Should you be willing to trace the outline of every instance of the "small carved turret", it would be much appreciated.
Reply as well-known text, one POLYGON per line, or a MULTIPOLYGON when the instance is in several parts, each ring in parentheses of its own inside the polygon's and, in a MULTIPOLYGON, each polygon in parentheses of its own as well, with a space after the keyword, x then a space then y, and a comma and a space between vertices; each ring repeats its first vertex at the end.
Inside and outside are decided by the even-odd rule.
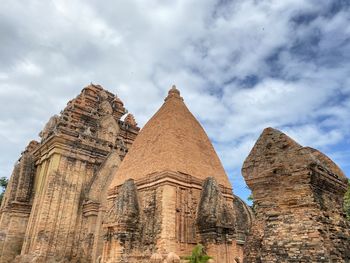
POLYGON ((117 108, 123 108, 124 104, 123 103, 120 99, 119 97, 115 96, 115 98, 113 100, 113 105, 117 108))
POLYGON ((227 237, 220 237, 220 234, 226 234, 233 235, 234 225, 234 215, 233 208, 226 203, 225 199, 222 194, 216 181, 213 177, 209 177, 204 181, 199 204, 198 209, 197 222, 198 228, 204 240, 204 242, 211 241, 214 239, 218 242, 223 241, 227 237))
POLYGON ((118 222, 124 225, 128 228, 134 228, 137 223, 139 215, 139 207, 137 195, 137 190, 133 180, 131 179, 125 182, 122 186, 119 194, 115 202, 115 208, 116 214, 120 216, 118 222))
POLYGON ((107 221, 115 225, 116 227, 115 231, 120 232, 125 232, 133 231, 137 225, 139 217, 139 206, 137 194, 137 189, 132 179, 130 179, 125 181, 121 187, 117 196, 115 200, 114 207, 110 210, 109 215, 107 221))
POLYGON ((104 237, 109 246, 114 246, 114 250, 109 250, 105 251, 104 257, 108 258, 111 257, 111 254, 115 255, 124 253, 131 245, 132 240, 135 240, 135 236, 137 232, 139 225, 140 211, 137 193, 137 189, 132 179, 130 179, 125 181, 119 190, 116 198, 113 205, 104 221, 105 231, 104 237))
POLYGON ((40 143, 34 140, 32 140, 27 146, 25 150, 25 152, 33 152, 40 144, 40 143))
POLYGON ((44 128, 39 134, 40 138, 41 136, 42 141, 46 139, 52 134, 53 134, 57 126, 59 120, 59 116, 57 115, 55 115, 51 117, 47 123, 44 128))
POLYGON ((125 123, 133 127, 137 127, 137 124, 133 114, 130 114, 130 113, 126 116, 125 121, 125 123))

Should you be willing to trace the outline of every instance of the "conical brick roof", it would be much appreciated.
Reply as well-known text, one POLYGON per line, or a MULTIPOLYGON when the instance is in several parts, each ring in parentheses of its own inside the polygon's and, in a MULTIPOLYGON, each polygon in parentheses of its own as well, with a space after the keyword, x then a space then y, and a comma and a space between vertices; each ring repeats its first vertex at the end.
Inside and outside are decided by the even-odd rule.
POLYGON ((120 185, 126 180, 131 178, 137 180, 146 178, 152 174, 165 171, 179 172, 187 174, 203 180, 210 176, 214 177, 220 185, 231 188, 231 185, 220 161, 209 139, 204 130, 196 119, 188 109, 183 101, 179 91, 173 86, 160 109, 156 113, 148 122, 140 132, 117 172, 111 185, 113 187, 120 185))

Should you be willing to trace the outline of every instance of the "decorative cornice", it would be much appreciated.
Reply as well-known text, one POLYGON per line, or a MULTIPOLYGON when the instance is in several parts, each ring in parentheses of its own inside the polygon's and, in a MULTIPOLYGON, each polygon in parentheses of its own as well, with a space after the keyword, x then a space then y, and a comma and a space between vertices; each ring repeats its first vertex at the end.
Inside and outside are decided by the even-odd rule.
MULTIPOLYGON (((203 180, 197 178, 190 175, 179 172, 167 171, 161 171, 163 172, 153 173, 142 179, 134 181, 138 190, 141 190, 167 184, 186 187, 190 188, 194 188, 200 190, 202 189, 203 180)), ((232 189, 224 186, 220 183, 219 187, 223 195, 227 198, 234 199, 232 189)), ((114 198, 118 192, 118 191, 121 186, 122 185, 118 185, 108 191, 109 198, 114 198)))

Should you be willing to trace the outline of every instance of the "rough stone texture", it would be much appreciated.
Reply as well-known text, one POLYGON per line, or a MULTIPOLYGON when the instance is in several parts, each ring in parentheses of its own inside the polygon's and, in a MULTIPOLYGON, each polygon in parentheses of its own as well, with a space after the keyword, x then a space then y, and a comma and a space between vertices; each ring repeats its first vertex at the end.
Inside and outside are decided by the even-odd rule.
POLYGON ((234 195, 233 201, 224 197, 216 181, 213 177, 209 177, 204 181, 197 212, 197 225, 200 236, 200 242, 206 246, 206 250, 209 255, 214 257, 217 262, 242 262, 243 258, 243 246, 251 226, 253 218, 253 214, 251 210, 241 199, 234 195), (228 251, 225 253, 221 253, 224 251, 228 251))
POLYGON ((10 262, 17 254, 16 262, 88 262, 95 261, 102 253, 101 227, 102 218, 106 209, 107 188, 120 163, 139 131, 135 121, 126 123, 120 119, 126 112, 121 100, 98 85, 91 84, 82 90, 81 94, 69 102, 60 115, 53 116, 40 133, 41 143, 32 143, 34 149, 25 151, 20 161, 15 167, 0 212, 0 245, 1 253, 0 262, 10 262))
POLYGON ((107 157, 107 158, 99 168, 94 178, 90 181, 91 183, 86 187, 84 192, 86 196, 85 200, 83 202, 82 213, 83 211, 83 221, 82 225, 84 228, 82 231, 83 234, 79 240, 82 253, 83 256, 79 258, 85 258, 89 262, 95 262, 102 255, 103 243, 103 238, 102 219, 107 209, 107 205, 106 201, 107 197, 107 190, 112 179, 121 162, 120 151, 114 149, 107 157))
POLYGON ((163 263, 163 257, 162 255, 158 253, 155 253, 151 256, 150 261, 152 263, 163 263))
MULTIPOLYGON (((233 207, 235 226, 235 235, 236 243, 240 245, 244 245, 245 243, 246 238, 249 233, 254 217, 253 213, 250 207, 241 199, 238 196, 234 195, 233 207)), ((241 253, 239 258, 243 258, 243 253, 242 255, 241 253)), ((242 252, 244 251, 239 250, 242 252)))
POLYGON ((170 90, 164 104, 144 128, 132 151, 126 155, 139 130, 133 114, 128 114, 123 121, 121 117, 126 113, 123 103, 120 99, 98 85, 91 84, 82 90, 81 94, 69 102, 64 110, 51 118, 40 133, 41 142, 31 142, 15 167, 0 210, 0 262, 38 263, 55 262, 112 262, 145 263, 162 258, 168 262, 179 262, 178 256, 190 255, 196 243, 205 241, 207 251, 213 255, 217 262, 230 263, 235 259, 242 259, 243 245, 251 223, 252 216, 249 207, 232 193, 231 185, 208 137, 198 122, 188 110, 175 86, 170 90), (214 216, 210 229, 199 222, 205 220, 204 215, 214 216), (205 185, 203 190, 203 183, 207 177, 212 177, 205 185))
POLYGON ((103 262, 140 262, 143 260, 149 260, 154 251, 155 253, 156 238, 160 232, 160 207, 156 204, 155 200, 160 198, 161 192, 157 189, 145 189, 145 191, 138 191, 133 180, 129 179, 119 189, 116 197, 111 200, 112 206, 104 218, 103 223, 105 245, 103 251, 103 262))
POLYGON ((208 242, 220 243, 229 241, 231 243, 233 236, 234 229, 235 225, 233 207, 228 205, 221 192, 214 178, 213 177, 209 177, 204 181, 198 208, 197 219, 198 228, 200 232, 203 237, 204 244, 208 242))
POLYGON ((207 249, 207 253, 212 256, 219 262, 233 262, 234 257, 240 256, 234 253, 234 248, 235 220, 235 216, 233 206, 233 202, 227 202, 223 196, 218 186, 216 181, 213 177, 209 177, 204 181, 198 206, 197 219, 196 218, 199 233, 201 238, 201 242, 207 249), (226 254, 222 252, 227 251, 226 254))
POLYGON ((127 180, 121 187, 119 192, 114 202, 112 209, 110 209, 104 221, 104 225, 107 229, 104 238, 107 242, 109 246, 109 249, 105 249, 105 254, 103 255, 106 261, 112 261, 117 253, 122 260, 127 262, 127 257, 137 242, 138 245, 140 238, 139 234, 141 225, 139 224, 140 212, 137 190, 133 180, 127 180))
POLYGON ((35 169, 33 151, 38 147, 39 143, 35 141, 31 141, 25 150, 15 166, 2 202, 0 210, 0 262, 10 262, 14 257, 20 253, 31 207, 32 195, 32 186, 33 188, 35 169))
MULTIPOLYGON (((240 229, 246 225, 240 221, 239 232, 239 237, 236 230, 236 217, 242 216, 251 221, 251 214, 248 207, 242 203, 232 193, 231 186, 211 143, 201 126, 185 106, 178 90, 173 87, 160 110, 154 115, 141 131, 117 172, 109 190, 108 200, 111 207, 107 217, 103 220, 103 228, 105 232, 105 239, 102 262, 124 262, 133 263, 150 262, 152 255, 158 254, 168 262, 179 262, 179 258, 167 258, 170 252, 180 256, 190 255, 193 248, 197 243, 204 241, 207 249, 218 262, 225 263, 233 262, 235 257, 242 259, 244 241, 241 232, 246 233, 248 229, 240 229), (128 207, 127 212, 115 206, 115 202, 124 204, 120 207, 128 207), (135 187, 125 187, 129 184, 130 179, 134 179, 135 187), (138 223, 132 222, 130 218, 137 219, 138 223), (212 177, 206 181, 207 176, 212 177), (205 180, 204 188, 201 186, 205 180)), ((246 222, 247 227, 251 222, 246 222)))
POLYGON ((164 104, 150 120, 146 124, 137 138, 130 152, 121 165, 112 183, 112 187, 120 185, 127 179, 132 178, 136 180, 144 178, 153 173, 169 170, 170 171, 177 171, 194 176, 203 180, 210 176, 215 177, 218 183, 231 189, 231 185, 219 159, 207 135, 199 123, 187 108, 177 89, 173 88, 169 92, 164 104))
POLYGON ((172 252, 171 252, 167 255, 166 259, 166 263, 180 263, 180 258, 176 253, 172 252))
POLYGON ((245 262, 350 262, 350 228, 342 209, 343 197, 347 187, 347 179, 340 169, 327 157, 318 151, 308 147, 303 147, 284 134, 271 128, 267 128, 262 133, 243 165, 242 172, 245 179, 252 191, 255 202, 256 217, 245 247, 245 262))
POLYGON ((124 120, 125 123, 133 127, 137 127, 137 124, 135 119, 133 115, 132 114, 128 114, 124 120))

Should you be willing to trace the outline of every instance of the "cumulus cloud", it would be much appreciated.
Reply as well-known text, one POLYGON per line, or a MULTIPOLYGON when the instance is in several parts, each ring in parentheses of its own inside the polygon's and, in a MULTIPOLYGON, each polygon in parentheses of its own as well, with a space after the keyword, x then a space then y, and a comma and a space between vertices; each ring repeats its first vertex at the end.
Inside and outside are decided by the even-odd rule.
POLYGON ((168 88, 174 83, 178 86, 189 108, 201 122, 211 138, 233 183, 236 192, 244 198, 249 193, 240 174, 240 166, 263 128, 271 126, 281 129, 303 144, 318 148, 335 158, 344 169, 349 169, 346 158, 340 156, 348 156, 350 117, 350 13, 348 1, 285 0, 281 1, 255 0, 217 1, 212 0, 194 1, 138 1, 71 1, 63 0, 47 1, 31 0, 25 3, 14 0, 4 0, 0 8, 0 31, 2 44, 0 50, 0 133, 2 154, 0 160, 1 169, 0 176, 9 176, 13 164, 28 141, 35 138, 51 115, 59 113, 67 101, 78 94, 83 87, 91 82, 100 84, 121 97, 130 112, 134 113, 140 125, 144 124, 161 104, 168 88))

